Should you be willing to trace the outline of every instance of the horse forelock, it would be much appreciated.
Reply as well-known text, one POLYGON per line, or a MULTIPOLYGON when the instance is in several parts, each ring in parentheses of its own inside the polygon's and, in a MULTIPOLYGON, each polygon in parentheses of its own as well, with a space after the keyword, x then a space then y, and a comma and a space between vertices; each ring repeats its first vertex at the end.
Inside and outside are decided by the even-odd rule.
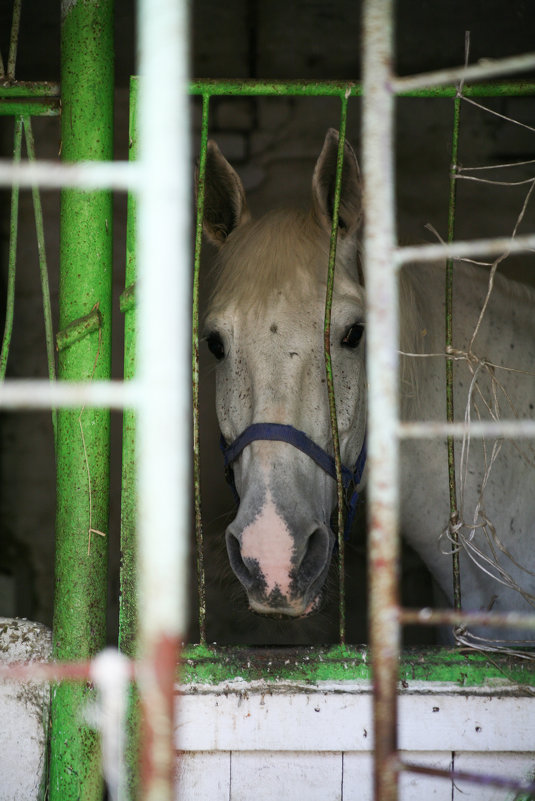
MULTIPOLYGON (((207 314, 215 314, 230 307, 260 310, 269 306, 275 294, 282 292, 295 298, 296 302, 305 299, 309 292, 326 283, 329 252, 329 236, 318 223, 312 213, 296 210, 281 209, 270 212, 257 220, 248 221, 233 231, 219 252, 213 270, 213 282, 207 314)), ((337 251, 337 270, 356 276, 356 245, 340 239, 337 251)))

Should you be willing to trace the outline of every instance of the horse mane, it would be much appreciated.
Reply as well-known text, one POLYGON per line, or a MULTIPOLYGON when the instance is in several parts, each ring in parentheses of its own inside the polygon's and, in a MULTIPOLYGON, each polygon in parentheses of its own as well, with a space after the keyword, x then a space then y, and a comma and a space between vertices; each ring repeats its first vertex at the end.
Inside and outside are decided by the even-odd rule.
MULTIPOLYGON (((249 309, 260 310, 270 303, 274 294, 289 291, 298 298, 301 290, 304 298, 307 290, 311 285, 326 284, 329 250, 329 237, 312 213, 296 209, 278 209, 269 212, 260 218, 243 223, 231 233, 219 251, 212 272, 212 287, 208 303, 208 314, 216 313, 231 306, 244 306, 249 309)), ((349 268, 355 248, 353 241, 348 242, 340 237, 337 249, 337 269, 349 268)))

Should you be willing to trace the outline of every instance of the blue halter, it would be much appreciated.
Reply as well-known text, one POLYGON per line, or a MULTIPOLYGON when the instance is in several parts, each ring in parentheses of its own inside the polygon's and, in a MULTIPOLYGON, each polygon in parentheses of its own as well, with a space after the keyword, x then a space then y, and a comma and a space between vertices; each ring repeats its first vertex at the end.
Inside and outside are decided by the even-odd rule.
MULTIPOLYGON (((330 476, 336 481, 336 467, 334 458, 315 443, 303 432, 290 425, 274 423, 254 423, 248 427, 229 445, 221 435, 220 443, 224 458, 226 477, 233 491, 237 503, 239 503, 239 496, 236 489, 233 472, 231 465, 238 457, 246 446, 257 440, 282 441, 291 445, 307 455, 330 476)), ((347 503, 347 512, 344 529, 344 540, 348 541, 355 514, 359 495, 358 486, 362 478, 366 460, 366 437, 364 439, 362 447, 353 469, 342 465, 341 469, 343 489, 351 493, 347 503)))

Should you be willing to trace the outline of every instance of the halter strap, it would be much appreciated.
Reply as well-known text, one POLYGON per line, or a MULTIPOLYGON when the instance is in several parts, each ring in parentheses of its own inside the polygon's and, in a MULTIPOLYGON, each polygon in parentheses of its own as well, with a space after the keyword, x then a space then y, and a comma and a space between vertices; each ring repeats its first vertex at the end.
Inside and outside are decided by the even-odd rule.
MULTIPOLYGON (((221 435, 220 443, 224 458, 225 469, 227 480, 231 486, 236 500, 239 504, 239 497, 235 485, 233 471, 231 466, 247 445, 259 440, 278 441, 286 442, 301 451, 308 456, 331 477, 336 480, 336 466, 334 458, 313 441, 308 435, 290 425, 274 423, 254 423, 248 427, 229 445, 221 435)), ((347 503, 348 509, 344 529, 344 540, 348 539, 354 518, 359 495, 358 488, 365 467, 367 448, 365 438, 354 468, 350 469, 346 465, 341 465, 342 483, 345 490, 353 489, 347 503)))

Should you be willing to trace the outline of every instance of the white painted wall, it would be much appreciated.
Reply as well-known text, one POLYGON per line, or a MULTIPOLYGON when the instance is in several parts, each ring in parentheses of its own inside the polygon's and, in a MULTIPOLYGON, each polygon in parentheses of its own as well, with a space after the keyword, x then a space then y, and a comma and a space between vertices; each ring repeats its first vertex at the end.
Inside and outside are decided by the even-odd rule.
MULTIPOLYGON (((177 798, 181 801, 278 801, 372 801, 372 752, 373 746, 371 686, 363 682, 318 683, 310 686, 291 683, 244 682, 239 680, 216 686, 199 685, 177 688, 177 798)), ((527 780, 535 772, 535 697, 525 688, 511 685, 480 689, 460 690, 455 684, 413 683, 400 692, 399 737, 402 760, 425 765, 527 780)), ((401 801, 462 801, 513 801, 516 792, 457 781, 406 773, 401 778, 401 801)))

